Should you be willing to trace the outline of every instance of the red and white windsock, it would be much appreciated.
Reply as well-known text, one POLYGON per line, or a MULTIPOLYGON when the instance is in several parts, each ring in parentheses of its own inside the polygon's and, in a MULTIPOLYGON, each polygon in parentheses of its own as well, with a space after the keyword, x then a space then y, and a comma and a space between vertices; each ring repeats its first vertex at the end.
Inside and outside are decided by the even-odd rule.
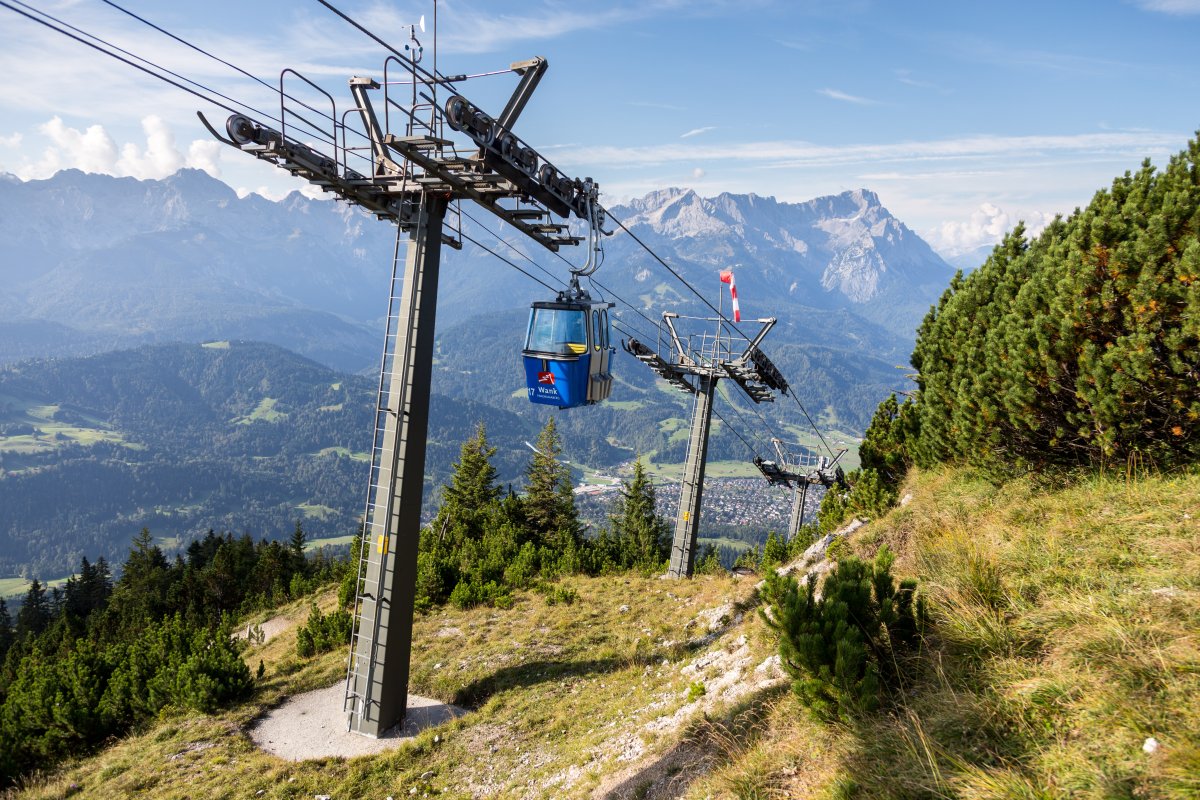
POLYGON ((720 280, 725 283, 729 283, 733 310, 733 318, 735 323, 741 321, 740 310, 735 282, 733 273, 731 269, 725 269, 720 272, 720 280))

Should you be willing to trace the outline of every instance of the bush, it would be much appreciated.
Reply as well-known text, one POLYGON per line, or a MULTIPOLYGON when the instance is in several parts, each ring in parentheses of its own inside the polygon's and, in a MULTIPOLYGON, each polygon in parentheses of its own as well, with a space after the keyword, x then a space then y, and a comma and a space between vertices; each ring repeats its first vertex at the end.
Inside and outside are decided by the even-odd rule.
POLYGON ((578 594, 575 589, 562 585, 554 584, 545 586, 542 590, 548 605, 554 605, 558 604, 569 605, 573 604, 578 598, 578 594))
POLYGON ((314 602, 310 608, 310 613, 305 627, 298 630, 296 649, 299 656, 309 658, 319 653, 327 652, 350 643, 352 629, 352 619, 349 613, 340 608, 327 615, 322 614, 314 602))
POLYGON ((781 577, 772 571, 767 573, 763 595, 767 607, 759 612, 766 624, 778 634, 782 666, 792 678, 794 692, 821 719, 843 718, 873 711, 879 706, 883 694, 901 686, 909 653, 917 644, 925 615, 922 601, 915 596, 916 581, 905 580, 897 587, 890 570, 895 557, 884 546, 872 564, 850 556, 840 561, 825 579, 822 598, 818 599, 815 577, 811 577, 802 589, 793 577, 781 577))

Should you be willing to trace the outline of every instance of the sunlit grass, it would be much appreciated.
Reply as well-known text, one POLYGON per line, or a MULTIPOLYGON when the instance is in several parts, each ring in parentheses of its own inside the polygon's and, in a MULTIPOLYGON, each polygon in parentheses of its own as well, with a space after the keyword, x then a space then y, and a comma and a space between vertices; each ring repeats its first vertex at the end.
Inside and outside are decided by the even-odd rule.
POLYGON ((289 414, 277 410, 276 406, 278 402, 278 398, 263 397, 254 410, 248 415, 232 419, 231 422, 235 424, 249 424, 259 421, 271 423, 282 421, 287 418, 289 414))
POLYGON ((792 697, 780 701, 772 731, 692 790, 690 797, 974 798, 1200 798, 1200 506, 1200 477, 1093 478, 1055 489, 1028 478, 996 486, 969 473, 948 470, 920 475, 905 487, 915 500, 866 529, 852 545, 865 556, 885 542, 900 553, 899 571, 917 576, 931 607, 933 623, 918 673, 888 712, 846 727, 815 727, 792 697), (833 739, 811 764, 790 765, 782 754, 822 736, 833 739), (1142 747, 1152 737, 1159 747, 1148 754, 1142 747))
MULTIPOLYGON (((413 788, 447 797, 588 797, 608 774, 662 754, 691 730, 686 720, 703 721, 699 703, 688 704, 687 687, 696 677, 679 669, 711 648, 724 648, 746 631, 757 663, 771 654, 770 643, 754 632, 757 625, 750 614, 719 638, 706 638, 708 623, 701 613, 746 599, 754 587, 728 578, 707 577, 689 581, 669 581, 654 577, 564 578, 563 582, 578 594, 574 603, 550 605, 539 592, 517 592, 513 608, 441 609, 416 617, 410 692, 466 706, 468 715, 428 731, 394 751, 376 756, 289 763, 257 750, 246 732, 257 716, 290 695, 331 685, 345 677, 345 651, 303 660, 295 655, 295 628, 308 614, 308 601, 299 601, 281 612, 291 625, 276 638, 248 649, 244 657, 253 672, 261 659, 266 674, 253 701, 240 708, 210 717, 171 713, 99 754, 66 767, 60 774, 32 781, 21 797, 120 797, 142 793, 164 798, 246 796, 302 798, 326 793, 334 797, 408 797, 413 788), (681 725, 649 733, 643 726, 683 709, 681 725)), ((336 601, 328 590, 319 603, 327 611, 336 601)), ((262 614, 242 626, 267 621, 262 614)))

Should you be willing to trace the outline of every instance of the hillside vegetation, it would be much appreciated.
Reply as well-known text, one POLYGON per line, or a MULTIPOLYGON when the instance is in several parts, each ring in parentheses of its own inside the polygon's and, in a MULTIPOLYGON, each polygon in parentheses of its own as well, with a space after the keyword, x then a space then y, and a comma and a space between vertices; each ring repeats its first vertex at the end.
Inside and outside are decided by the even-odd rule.
MULTIPOLYGON (((752 583, 710 576, 679 582, 627 576, 563 579, 575 601, 553 602, 540 592, 514 591, 512 608, 437 608, 417 617, 412 691, 466 706, 468 715, 424 733, 391 754, 288 763, 257 750, 247 732, 258 716, 290 694, 331 685, 344 675, 344 651, 304 660, 295 655, 295 627, 242 656, 267 668, 251 702, 214 716, 168 708, 136 734, 52 777, 33 780, 17 797, 109 797, 141 791, 158 796, 361 797, 407 796, 410 790, 446 797, 627 797, 1004 798, 1193 798, 1200 789, 1200 553, 1195 520, 1200 519, 1200 477, 1099 477, 1062 489, 1023 479, 998 486, 967 471, 939 470, 912 476, 904 488, 914 499, 856 534, 850 549, 869 557, 884 542, 899 554, 897 573, 917 578, 931 615, 926 643, 905 688, 880 713, 833 725, 815 721, 779 678, 758 667, 771 659, 775 639, 753 613, 752 583)), ((299 626, 309 607, 303 602, 284 611, 283 618, 299 626)))
POLYGON ((1200 461, 1200 141, 1193 141, 1160 172, 1147 162, 1134 174, 1127 173, 1068 219, 1056 219, 1036 240, 1027 241, 1021 226, 1009 234, 980 269, 966 278, 957 277, 920 329, 912 363, 919 373, 916 407, 909 410, 911 455, 922 465, 960 459, 1011 475, 1028 468, 1095 466, 1142 459, 1167 467, 1200 461))

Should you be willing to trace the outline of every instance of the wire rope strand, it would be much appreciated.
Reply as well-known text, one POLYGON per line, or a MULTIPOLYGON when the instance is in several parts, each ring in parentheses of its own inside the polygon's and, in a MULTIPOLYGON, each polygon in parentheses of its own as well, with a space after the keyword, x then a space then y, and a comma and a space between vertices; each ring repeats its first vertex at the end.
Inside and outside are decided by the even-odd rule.
MULTIPOLYGON (((459 233, 465 240, 469 241, 505 263, 551 291, 558 291, 555 288, 501 255, 464 232, 459 233)), ((4 1, 0 0, 0 4, 4 1)))
POLYGON ((735 434, 755 457, 761 457, 760 455, 745 437, 713 407, 712 413, 735 434))
POLYGON ((460 210, 460 214, 473 222, 486 232, 490 234, 498 241, 506 246, 545 274, 552 280, 563 284, 564 288, 567 284, 514 245, 506 240, 497 232, 493 231, 468 212, 460 210))
MULTIPOLYGON (((234 108, 149 68, 135 62, 67 30, 56 26, 50 22, 13 5, 5 0, 0 0, 0 6, 8 9, 31 20, 97 51, 188 93, 204 101, 235 114, 241 113, 238 108, 234 108)), ((96 37, 108 47, 116 48, 116 46, 96 37)), ((155 63, 156 68, 166 70, 155 63)), ((37 11, 38 15, 46 12, 37 11)), ((93 34, 83 34, 89 37, 93 34)), ((230 101, 243 105, 237 101, 230 101)), ((148 61, 145 63, 154 64, 148 61)))
MULTIPOLYGON (((111 0, 101 0, 102 2, 183 45, 223 65, 296 103, 303 103, 300 100, 274 86, 258 76, 239 66, 199 46, 143 17, 111 0)), ((247 104, 241 103, 267 119, 278 122, 283 121, 271 114, 257 110, 247 104)), ((317 134, 323 134, 320 128, 299 114, 294 114, 313 128, 317 134)), ((318 109, 313 109, 315 113, 329 119, 336 126, 338 121, 318 109)), ((359 138, 368 139, 363 132, 353 128, 347 128, 359 138)))
POLYGON ((835 457, 834 452, 809 414, 793 390, 789 390, 790 395, 796 403, 826 449, 831 457, 835 457))

